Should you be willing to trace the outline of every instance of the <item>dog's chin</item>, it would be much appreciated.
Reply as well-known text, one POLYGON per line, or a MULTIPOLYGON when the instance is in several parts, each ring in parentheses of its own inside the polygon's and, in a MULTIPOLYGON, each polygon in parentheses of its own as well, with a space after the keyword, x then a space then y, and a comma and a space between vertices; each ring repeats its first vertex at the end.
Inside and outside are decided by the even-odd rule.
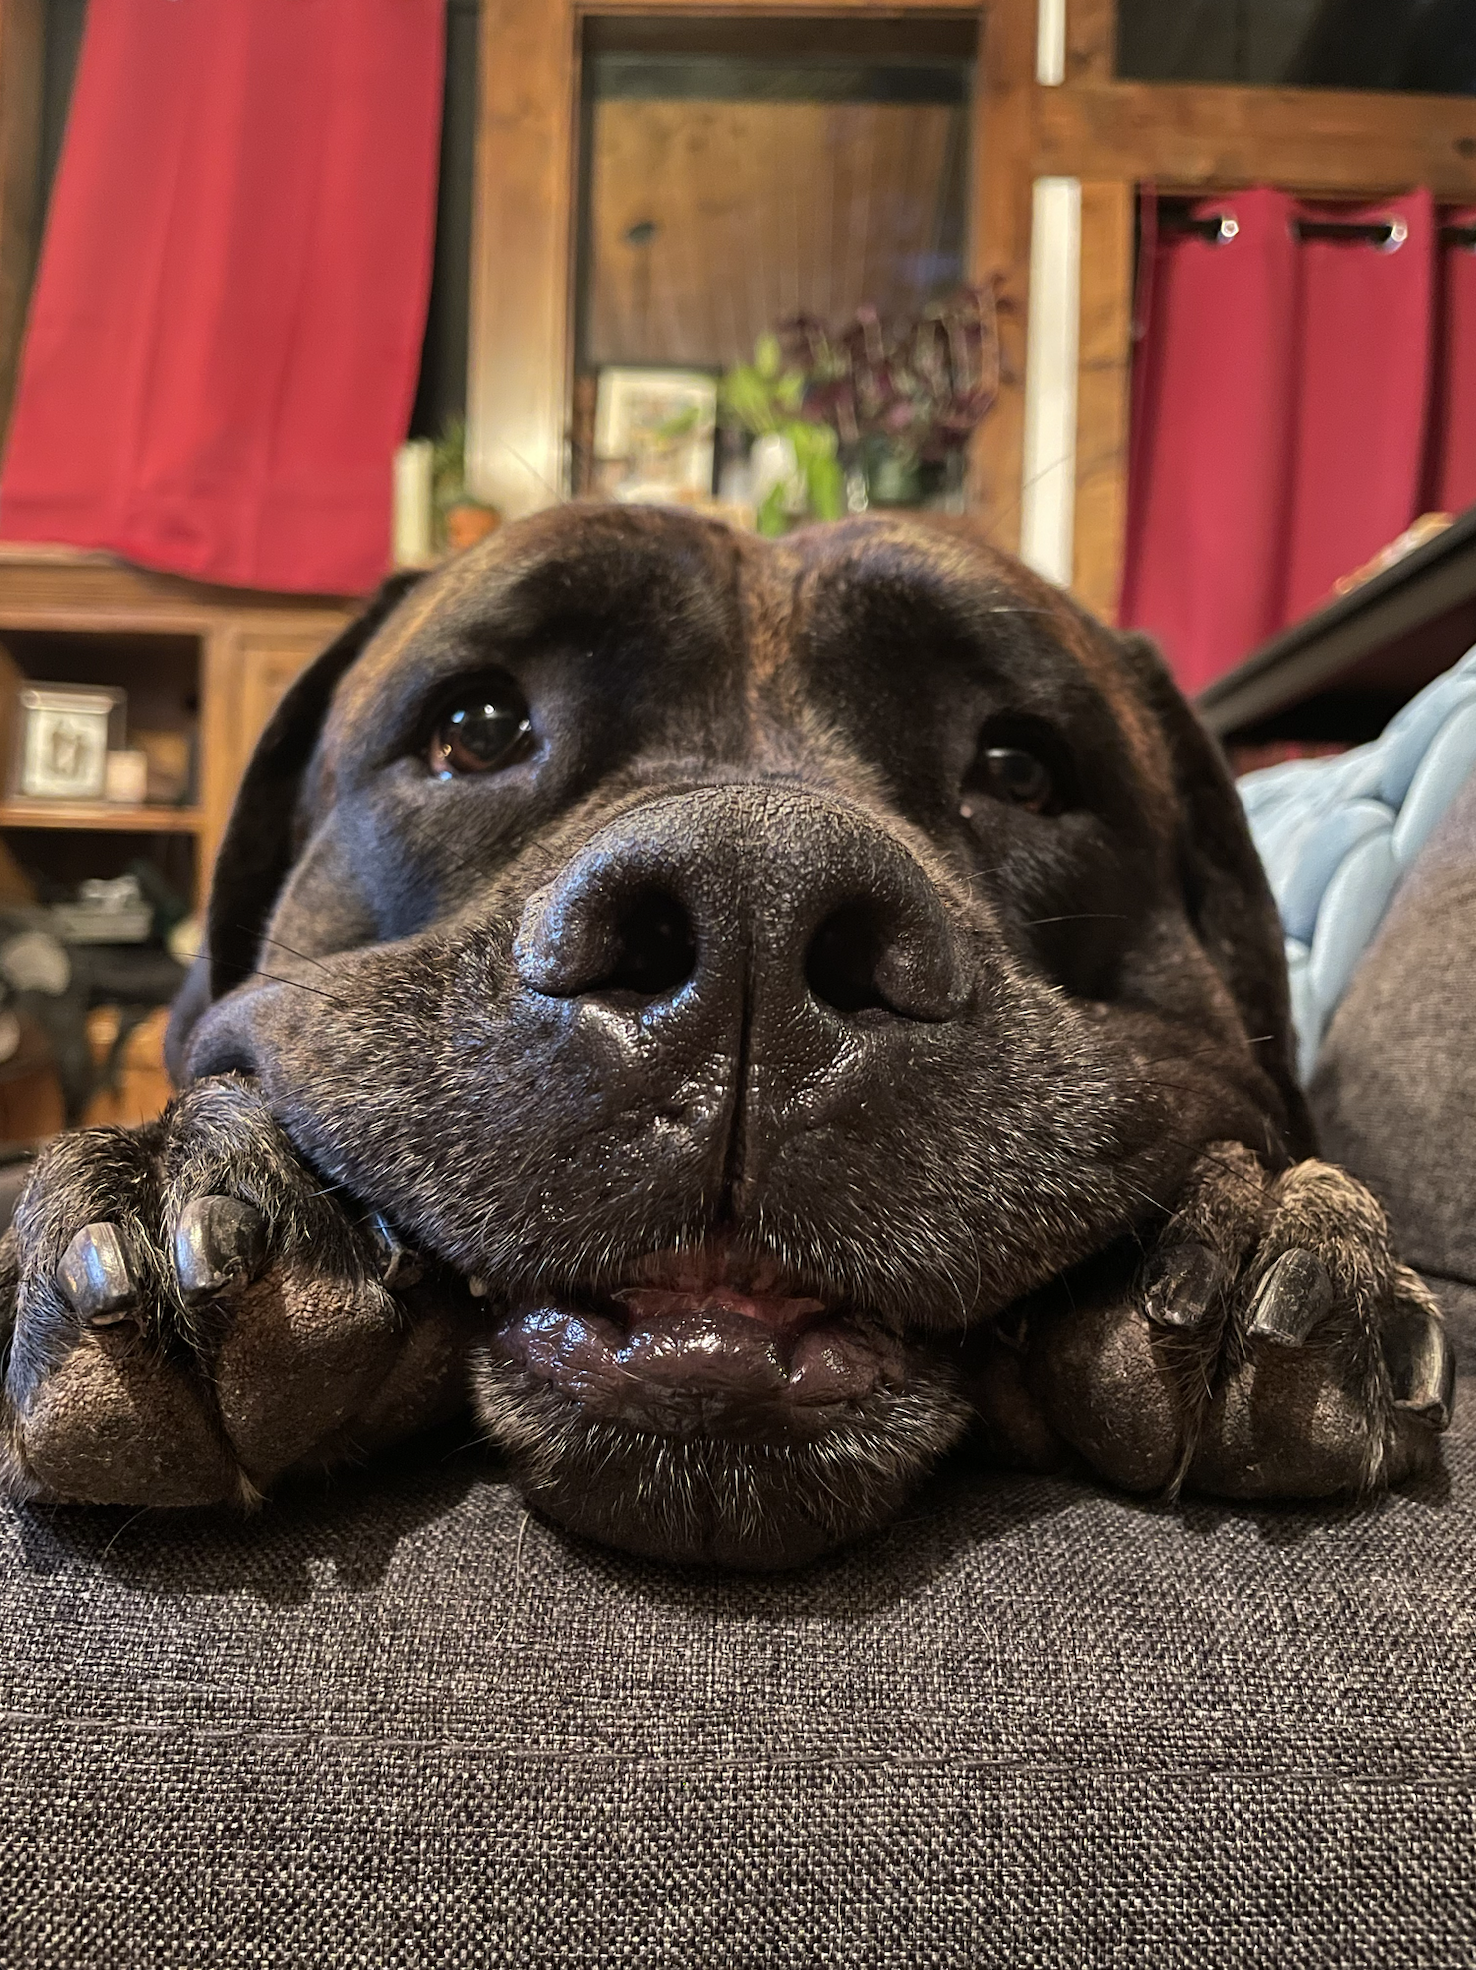
POLYGON ((570 1530, 649 1558, 755 1568, 797 1566, 886 1524, 967 1425, 970 1409, 941 1365, 889 1327, 782 1284, 768 1271, 688 1258, 646 1261, 629 1284, 601 1297, 545 1299, 509 1313, 473 1365, 477 1407, 529 1502, 570 1530))

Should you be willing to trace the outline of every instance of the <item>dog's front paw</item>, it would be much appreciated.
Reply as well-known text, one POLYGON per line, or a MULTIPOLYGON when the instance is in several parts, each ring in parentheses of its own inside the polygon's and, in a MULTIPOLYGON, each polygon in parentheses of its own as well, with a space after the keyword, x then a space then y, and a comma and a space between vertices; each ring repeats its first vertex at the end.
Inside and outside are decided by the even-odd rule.
POLYGON ((1206 1152, 1175 1215, 1128 1293, 1047 1315, 1031 1338, 1030 1381, 1055 1430, 1105 1476, 1137 1491, 1193 1489, 1242 1499, 1360 1494, 1433 1469, 1453 1400, 1454 1358, 1437 1306, 1415 1274, 1394 1261, 1383 1211, 1369 1192, 1340 1169, 1318 1161, 1303 1162, 1273 1178, 1239 1145, 1219 1143, 1206 1152))
POLYGON ((382 1225, 354 1221, 301 1164, 249 1082, 229 1076, 197 1084, 146 1130, 103 1129, 62 1136, 42 1154, 0 1250, 0 1301, 7 1324, 0 1484, 14 1495, 63 1501, 178 1506, 253 1499, 293 1466, 332 1463, 406 1432, 460 1402, 460 1341, 453 1316, 410 1317, 400 1296, 415 1278, 408 1256, 382 1225))

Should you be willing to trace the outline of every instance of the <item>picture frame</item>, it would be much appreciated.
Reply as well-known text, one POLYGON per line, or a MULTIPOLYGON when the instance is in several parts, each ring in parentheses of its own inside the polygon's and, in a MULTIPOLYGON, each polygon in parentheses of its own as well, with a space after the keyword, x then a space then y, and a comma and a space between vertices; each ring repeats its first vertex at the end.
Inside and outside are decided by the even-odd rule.
POLYGON ((712 371, 609 365, 599 371, 596 398, 593 488, 597 494, 620 502, 701 505, 711 500, 714 489, 718 378, 712 371))
POLYGON ((108 753, 121 743, 126 693, 105 687, 26 683, 21 688, 13 790, 20 799, 78 803, 103 801, 106 791, 108 753))

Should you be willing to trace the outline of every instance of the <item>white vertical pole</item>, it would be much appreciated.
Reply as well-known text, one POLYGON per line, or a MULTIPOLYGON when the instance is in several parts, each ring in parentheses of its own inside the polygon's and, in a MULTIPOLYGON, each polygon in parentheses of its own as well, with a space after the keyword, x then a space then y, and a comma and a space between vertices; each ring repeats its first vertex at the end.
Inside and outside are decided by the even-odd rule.
POLYGON ((1080 260, 1081 187, 1075 178, 1048 177, 1034 183, 1026 366, 1023 477, 1021 520, 1021 557, 1038 572, 1065 587, 1072 579, 1075 483, 1080 260))
POLYGON ((1037 80, 1041 85, 1056 86, 1064 82, 1066 42, 1066 0, 1038 0, 1037 35, 1037 80))

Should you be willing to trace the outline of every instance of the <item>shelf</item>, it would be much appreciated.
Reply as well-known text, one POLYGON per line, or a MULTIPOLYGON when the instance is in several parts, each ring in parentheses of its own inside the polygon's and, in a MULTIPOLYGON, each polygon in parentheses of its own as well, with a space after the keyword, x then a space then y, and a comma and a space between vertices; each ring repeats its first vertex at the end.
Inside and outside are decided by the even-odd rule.
POLYGON ((0 828, 89 831, 97 832, 199 834, 205 824, 202 810, 197 807, 130 806, 97 802, 61 802, 15 799, 0 803, 0 828))
POLYGON ((1200 693, 1196 704, 1211 731, 1223 738, 1328 689, 1395 688, 1407 697, 1457 660, 1476 640, 1476 510, 1475 506, 1457 517, 1452 525, 1393 566, 1286 629, 1200 693))

